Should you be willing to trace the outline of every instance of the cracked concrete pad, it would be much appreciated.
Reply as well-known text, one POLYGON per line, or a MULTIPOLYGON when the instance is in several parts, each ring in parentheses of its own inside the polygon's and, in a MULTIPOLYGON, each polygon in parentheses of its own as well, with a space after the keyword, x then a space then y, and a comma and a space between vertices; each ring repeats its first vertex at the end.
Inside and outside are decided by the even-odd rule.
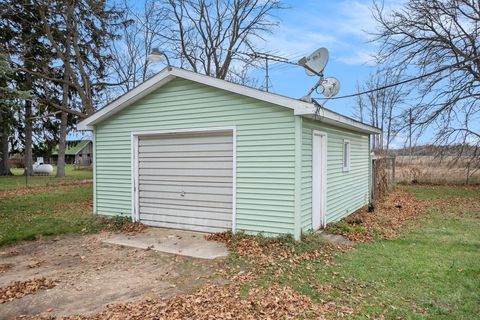
POLYGON ((204 237, 205 233, 161 228, 148 228, 145 232, 133 235, 119 234, 113 234, 103 240, 106 243, 151 250, 197 258, 210 259, 228 256, 228 250, 225 244, 213 241, 207 241, 204 237))

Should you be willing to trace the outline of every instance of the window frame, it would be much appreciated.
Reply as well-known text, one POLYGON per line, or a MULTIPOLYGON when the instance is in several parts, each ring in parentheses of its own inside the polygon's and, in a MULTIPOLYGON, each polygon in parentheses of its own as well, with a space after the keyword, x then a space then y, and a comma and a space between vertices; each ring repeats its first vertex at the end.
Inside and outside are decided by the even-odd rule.
POLYGON ((344 139, 342 145, 342 171, 344 172, 348 172, 350 171, 351 155, 351 147, 350 140, 346 139, 344 139))

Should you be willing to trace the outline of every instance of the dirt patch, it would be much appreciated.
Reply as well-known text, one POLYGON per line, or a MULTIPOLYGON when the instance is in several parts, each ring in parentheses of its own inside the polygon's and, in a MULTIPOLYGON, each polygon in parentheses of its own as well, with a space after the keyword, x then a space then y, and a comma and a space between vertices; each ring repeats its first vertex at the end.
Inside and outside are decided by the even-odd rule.
POLYGON ((21 298, 29 294, 32 294, 39 290, 44 289, 50 289, 56 286, 57 282, 53 280, 51 280, 44 278, 37 279, 33 279, 25 281, 16 281, 9 285, 0 289, 0 304, 1 304, 17 299, 21 298))
POLYGON ((92 185, 92 180, 84 180, 82 181, 74 182, 70 182, 63 184, 52 186, 43 186, 33 187, 19 188, 10 190, 6 190, 0 191, 0 198, 10 196, 19 196, 35 192, 43 192, 57 190, 61 190, 84 186, 92 185))
POLYGON ((432 202, 419 200, 411 193, 400 191, 396 191, 389 194, 384 201, 378 203, 377 208, 372 212, 368 212, 368 208, 363 208, 339 222, 327 226, 327 231, 336 234, 340 234, 349 240, 360 242, 366 242, 376 237, 384 239, 392 239, 397 237, 407 222, 413 221, 419 219, 424 216, 426 208, 432 205, 432 202))
POLYGON ((141 250, 105 244, 101 241, 107 234, 100 235, 49 237, 30 242, 26 242, 3 249, 0 253, 3 263, 13 266, 0 275, 0 287, 5 287, 16 281, 24 281, 35 278, 55 279, 59 281, 55 287, 48 290, 39 290, 32 294, 2 304, 0 319, 9 319, 23 315, 32 316, 44 313, 54 317, 76 314, 89 314, 99 312, 109 304, 118 304, 149 299, 159 300, 182 294, 188 294, 208 283, 227 283, 225 279, 214 273, 224 266, 223 260, 206 260, 183 257, 147 250, 141 250))

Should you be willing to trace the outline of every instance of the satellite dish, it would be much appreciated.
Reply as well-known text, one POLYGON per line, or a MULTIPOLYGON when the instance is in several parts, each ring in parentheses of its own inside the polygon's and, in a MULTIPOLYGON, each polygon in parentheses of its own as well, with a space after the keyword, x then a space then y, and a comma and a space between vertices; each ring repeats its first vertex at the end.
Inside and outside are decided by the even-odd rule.
POLYGON ((336 78, 332 77, 328 77, 323 80, 322 84, 323 90, 323 95, 328 98, 332 97, 339 93, 340 89, 341 88, 340 83, 336 78))
POLYGON ((323 47, 318 49, 308 56, 303 58, 298 61, 298 64, 304 67, 307 75, 312 76, 316 76, 321 75, 328 61, 329 55, 329 51, 323 47))

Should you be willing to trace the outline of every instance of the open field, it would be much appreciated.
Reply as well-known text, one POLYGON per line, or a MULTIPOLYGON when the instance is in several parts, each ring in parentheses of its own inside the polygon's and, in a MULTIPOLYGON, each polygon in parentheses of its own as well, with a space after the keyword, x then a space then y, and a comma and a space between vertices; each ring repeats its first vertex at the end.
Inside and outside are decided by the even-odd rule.
POLYGON ((231 254, 226 260, 206 261, 143 250, 131 249, 103 244, 99 241, 105 233, 100 233, 101 227, 91 214, 91 185, 83 184, 51 189, 31 188, 28 193, 20 192, 0 196, 0 257, 0 292, 15 281, 25 281, 41 277, 57 282, 52 288, 39 290, 3 303, 0 307, 8 316, 44 313, 35 320, 81 313, 82 317, 69 319, 153 319, 157 317, 168 319, 219 319, 228 315, 239 319, 248 316, 255 318, 336 318, 361 319, 365 318, 408 319, 475 319, 480 313, 480 233, 480 186, 403 186, 368 219, 355 218, 339 224, 338 229, 347 234, 352 233, 353 246, 326 244, 319 234, 305 235, 302 243, 295 242, 287 236, 277 240, 241 235, 231 238, 219 236, 218 240, 227 241, 231 254))
MULTIPOLYGON (((436 184, 453 183, 466 183, 468 168, 466 159, 461 159, 458 161, 452 157, 447 157, 439 158, 431 156, 413 156, 411 160, 409 156, 396 156, 396 171, 395 176, 396 182, 405 182, 409 183, 413 181, 420 183, 432 183, 436 184)), ((478 170, 469 177, 469 183, 480 184, 480 170, 478 170)))

